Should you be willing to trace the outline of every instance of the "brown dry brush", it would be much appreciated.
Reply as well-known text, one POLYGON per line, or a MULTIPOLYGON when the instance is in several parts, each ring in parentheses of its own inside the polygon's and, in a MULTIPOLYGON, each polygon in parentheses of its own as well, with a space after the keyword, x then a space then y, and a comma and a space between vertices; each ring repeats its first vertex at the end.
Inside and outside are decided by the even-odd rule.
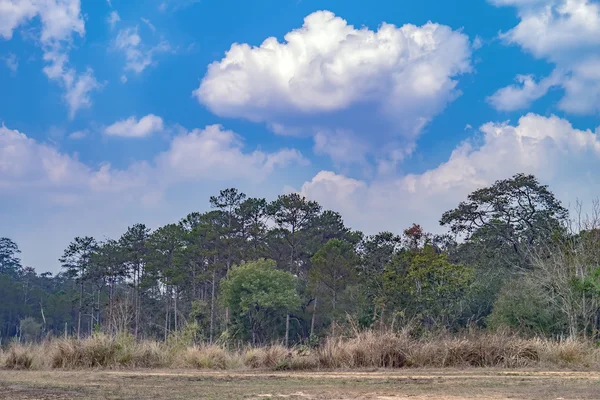
POLYGON ((489 367, 510 368, 533 367, 600 367, 600 350, 592 342, 581 340, 554 341, 540 338, 525 339, 509 334, 475 333, 464 335, 440 335, 428 338, 415 339, 403 333, 364 331, 347 338, 337 337, 327 338, 317 349, 300 346, 288 349, 278 344, 262 347, 250 347, 231 350, 215 345, 193 346, 171 345, 150 341, 137 341, 128 336, 95 335, 84 339, 53 339, 34 345, 13 344, 0 352, 0 367, 10 369, 147 368, 187 368, 223 370, 235 369, 301 370, 423 367, 428 368, 459 367, 489 367))

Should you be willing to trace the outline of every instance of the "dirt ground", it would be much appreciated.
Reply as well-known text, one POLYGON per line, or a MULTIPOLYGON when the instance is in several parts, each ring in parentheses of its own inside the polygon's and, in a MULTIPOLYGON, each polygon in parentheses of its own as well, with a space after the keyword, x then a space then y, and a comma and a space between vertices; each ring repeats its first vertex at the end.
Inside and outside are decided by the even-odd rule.
POLYGON ((475 369, 456 370, 445 369, 441 370, 381 370, 353 372, 338 371, 334 372, 225 372, 158 370, 120 371, 95 370, 89 371, 14 371, 0 370, 0 399, 30 400, 37 399, 217 399, 362 399, 397 400, 517 399, 550 400, 600 399, 600 371, 558 371, 475 369))

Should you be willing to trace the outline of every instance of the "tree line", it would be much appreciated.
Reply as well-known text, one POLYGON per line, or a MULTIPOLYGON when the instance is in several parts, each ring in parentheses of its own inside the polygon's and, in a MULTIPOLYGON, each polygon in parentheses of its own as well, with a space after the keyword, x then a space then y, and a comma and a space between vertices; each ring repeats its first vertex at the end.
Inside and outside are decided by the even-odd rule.
POLYGON ((48 335, 86 336, 98 331, 114 334, 128 333, 137 337, 167 340, 180 336, 197 342, 240 341, 257 345, 278 340, 287 344, 316 341, 324 335, 342 334, 349 329, 377 328, 398 329, 409 326, 415 334, 444 330, 508 327, 527 335, 597 336, 600 325, 600 232, 596 213, 573 219, 546 185, 541 185, 533 175, 519 174, 473 192, 461 203, 441 216, 440 224, 449 229, 446 234, 432 235, 415 223, 398 234, 389 231, 367 236, 346 226, 341 215, 295 193, 283 195, 270 202, 261 198, 251 198, 231 187, 210 198, 211 211, 191 213, 179 221, 152 231, 142 223, 133 225, 119 238, 100 241, 92 237, 75 237, 61 256, 62 272, 37 274, 34 269, 21 266, 18 245, 8 238, 0 238, 0 340, 33 340, 48 335))

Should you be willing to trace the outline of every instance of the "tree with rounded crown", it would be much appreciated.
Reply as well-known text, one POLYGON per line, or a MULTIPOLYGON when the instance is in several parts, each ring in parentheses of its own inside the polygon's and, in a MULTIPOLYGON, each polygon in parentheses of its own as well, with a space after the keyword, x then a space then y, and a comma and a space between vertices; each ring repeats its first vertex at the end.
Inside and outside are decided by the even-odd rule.
POLYGON ((231 311, 233 335, 240 337, 250 337, 252 344, 264 343, 266 339, 267 328, 286 316, 288 312, 297 308, 301 304, 296 289, 295 277, 288 272, 275 269, 275 261, 262 259, 257 261, 246 263, 232 268, 221 284, 221 300, 225 306, 229 307, 231 311))

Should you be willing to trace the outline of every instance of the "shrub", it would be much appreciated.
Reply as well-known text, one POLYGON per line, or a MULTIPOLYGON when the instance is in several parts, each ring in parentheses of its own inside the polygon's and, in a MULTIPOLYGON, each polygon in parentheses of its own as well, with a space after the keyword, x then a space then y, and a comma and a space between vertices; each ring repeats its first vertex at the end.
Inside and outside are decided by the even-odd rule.
POLYGON ((262 348, 250 348, 242 355, 244 365, 253 368, 262 368, 273 369, 282 364, 287 357, 291 355, 291 351, 280 345, 272 345, 262 348))
POLYGON ((216 345, 184 347, 170 347, 162 343, 151 341, 137 341, 131 336, 114 337, 100 334, 81 340, 69 339, 57 339, 34 345, 13 344, 0 354, 1 366, 12 369, 51 368, 145 368, 174 367, 212 369, 227 369, 244 368, 279 370, 298 370, 346 368, 459 367, 485 367, 516 368, 538 366, 571 366, 594 367, 600 366, 600 350, 591 342, 580 340, 555 341, 539 338, 525 339, 505 332, 497 333, 474 333, 466 335, 435 335, 425 338, 415 338, 406 333, 364 331, 349 338, 338 337, 325 339, 322 345, 314 350, 304 347, 288 349, 280 345, 232 350, 216 345))
POLYGON ((31 347, 15 344, 10 347, 7 353, 4 362, 4 366, 9 369, 22 370, 28 370, 33 368, 34 364, 34 351, 31 347))
POLYGON ((557 312, 540 286, 529 279, 517 279, 505 284, 493 306, 493 310, 487 321, 489 327, 493 330, 500 330, 506 327, 517 330, 527 335, 548 334, 561 331, 565 324, 561 314, 557 312))
POLYGON ((203 369, 226 369, 229 364, 230 355, 222 348, 215 346, 210 346, 200 347, 194 346, 196 347, 187 348, 181 355, 184 365, 184 366, 203 369))

